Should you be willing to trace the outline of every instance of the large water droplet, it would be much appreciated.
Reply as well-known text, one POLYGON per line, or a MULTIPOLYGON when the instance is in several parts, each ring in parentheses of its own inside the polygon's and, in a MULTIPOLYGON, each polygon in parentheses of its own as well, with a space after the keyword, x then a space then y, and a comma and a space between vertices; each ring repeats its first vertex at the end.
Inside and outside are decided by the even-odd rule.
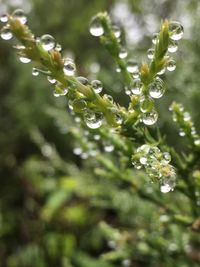
POLYGON ((170 60, 169 62, 168 60, 167 66, 167 70, 170 71, 174 71, 176 68, 176 62, 174 60, 170 60))
POLYGON ((101 23, 97 17, 94 17, 91 22, 90 27, 90 31, 91 35, 98 37, 104 34, 104 30, 101 23))
POLYGON ((178 45, 177 41, 174 40, 170 40, 169 43, 168 48, 168 52, 173 53, 175 53, 178 49, 178 45))
POLYGON ((155 124, 158 118, 158 113, 154 110, 153 109, 150 113, 146 113, 142 114, 142 120, 145 125, 151 125, 155 124))
POLYGON ((27 22, 27 18, 23 10, 21 9, 16 9, 13 13, 12 15, 14 18, 19 20, 21 24, 25 24, 27 22))
POLYGON ((142 165, 146 165, 147 163, 147 157, 145 156, 141 156, 139 160, 142 165))
POLYGON ((150 48, 147 52, 147 56, 149 59, 153 59, 155 50, 152 48, 150 48))
POLYGON ((135 61, 131 60, 130 59, 127 63, 127 71, 131 73, 138 73, 139 70, 138 65, 135 61))
POLYGON ((182 38, 184 30, 182 25, 179 22, 173 21, 169 23, 169 35, 172 40, 180 40, 182 38))
POLYGON ((142 93, 142 89, 143 85, 140 79, 138 77, 136 80, 135 78, 130 87, 131 92, 136 95, 140 95, 142 93))
POLYGON ((167 193, 171 191, 171 188, 169 184, 162 184, 160 187, 160 191, 163 193, 167 193))
POLYGON ((3 27, 1 31, 1 38, 5 40, 10 40, 13 36, 13 35, 9 27, 3 27))
POLYGON ((50 36, 52 35, 46 34, 44 35, 40 38, 40 43, 44 50, 48 51, 54 48, 55 46, 55 42, 54 37, 50 36))
POLYGON ((162 97, 165 91, 165 85, 162 79, 158 77, 157 76, 149 86, 148 89, 149 89, 149 93, 152 98, 158 98, 162 97))
POLYGON ((92 87, 96 94, 97 93, 101 93, 103 89, 103 87, 101 81, 97 80, 93 80, 91 83, 92 87))
POLYGON ((0 21, 4 23, 8 22, 8 15, 7 14, 3 14, 0 18, 0 21))
POLYGON ((154 103, 152 99, 153 98, 147 97, 143 97, 145 96, 141 97, 140 102, 140 110, 144 113, 149 112, 153 109, 154 103))
POLYGON ((87 126, 92 129, 96 129, 100 127, 102 125, 103 121, 103 114, 100 112, 95 112, 91 110, 87 110, 84 115, 84 120, 87 126))
POLYGON ((119 58, 123 59, 127 57, 128 54, 126 49, 123 47, 121 47, 119 53, 119 58))
POLYGON ((86 111, 87 106, 87 102, 83 99, 75 99, 73 102, 73 110, 76 112, 80 113, 84 111, 85 109, 86 111))
POLYGON ((64 70, 65 75, 69 76, 73 76, 75 74, 76 68, 75 64, 72 59, 69 58, 65 59, 64 64, 63 72, 64 70))
POLYGON ((163 154, 163 158, 162 162, 167 163, 168 164, 171 160, 171 156, 168 152, 164 152, 163 154))
POLYGON ((31 59, 27 58, 29 57, 23 56, 19 56, 19 59, 21 62, 26 64, 31 62, 31 59))
POLYGON ((89 85, 89 80, 86 78, 82 76, 78 76, 77 79, 80 83, 86 86, 89 85))

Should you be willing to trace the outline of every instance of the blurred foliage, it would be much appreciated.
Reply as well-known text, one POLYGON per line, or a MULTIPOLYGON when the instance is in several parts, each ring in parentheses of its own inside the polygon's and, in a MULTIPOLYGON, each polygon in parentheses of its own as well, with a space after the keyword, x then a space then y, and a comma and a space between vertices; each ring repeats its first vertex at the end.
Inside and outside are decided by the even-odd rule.
MULTIPOLYGON (((116 266, 133 267, 146 266, 150 267, 199 266, 200 260, 200 247, 199 236, 200 222, 198 218, 194 221, 191 201, 179 191, 162 196, 156 185, 149 185, 144 173, 134 171, 132 167, 125 170, 123 156, 119 161, 119 153, 108 154, 104 152, 96 158, 82 159, 73 153, 73 149, 81 143, 81 130, 67 113, 65 100, 54 98, 48 84, 43 77, 31 77, 31 67, 19 64, 16 57, 6 42, 0 41, 0 102, 0 122, 1 126, 0 137, 0 175, 1 179, 0 196, 0 267, 49 267, 53 266, 72 267, 112 267, 116 266)), ((189 153, 184 140, 178 139, 178 130, 172 121, 170 113, 166 111, 173 100, 180 100, 192 113, 197 129, 200 130, 199 118, 200 114, 199 103, 200 99, 199 88, 200 27, 199 18, 200 6, 198 0, 172 0, 152 1, 145 0, 137 1, 98 0, 92 1, 77 0, 21 1, 7 0, 0 3, 0 13, 20 7, 29 12, 29 25, 38 36, 47 33, 52 34, 62 45, 66 54, 73 55, 78 66, 80 75, 100 78, 108 90, 120 103, 127 104, 121 77, 114 71, 115 67, 114 63, 96 39, 90 37, 88 27, 91 17, 101 10, 109 10, 114 20, 122 25, 126 34, 126 41, 132 57, 142 62, 147 49, 151 44, 151 36, 157 29, 161 19, 167 18, 180 20, 185 27, 185 37, 177 56, 177 71, 167 76, 168 92, 158 105, 161 121, 158 127, 162 133, 166 134, 168 143, 181 152, 189 153), (100 68, 100 72, 93 71, 100 68)), ((198 168, 192 176, 200 189, 200 172, 198 168)))

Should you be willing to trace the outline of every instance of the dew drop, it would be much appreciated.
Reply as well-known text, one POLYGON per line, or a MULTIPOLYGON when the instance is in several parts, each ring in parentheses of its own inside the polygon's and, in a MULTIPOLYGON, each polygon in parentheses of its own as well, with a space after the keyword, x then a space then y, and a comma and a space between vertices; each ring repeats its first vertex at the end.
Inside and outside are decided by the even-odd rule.
POLYGON ((142 89, 143 85, 140 79, 138 77, 136 80, 135 78, 130 87, 130 91, 134 94, 136 95, 140 95, 142 93, 142 89))
POLYGON ((131 73, 138 73, 139 70, 138 65, 135 61, 129 60, 127 63, 127 71, 131 73))
POLYGON ((8 22, 8 15, 7 14, 3 14, 0 18, 0 21, 4 23, 8 22))
POLYGON ((160 187, 160 191, 163 193, 167 193, 171 191, 171 188, 169 184, 162 184, 160 187))
POLYGON ((55 49, 56 51, 61 52, 62 50, 62 46, 60 44, 56 44, 55 49))
POLYGON ((174 71, 176 68, 176 62, 174 60, 170 60, 167 64, 167 70, 170 71, 174 71))
POLYGON ((121 48, 119 52, 119 58, 123 59, 127 57, 128 54, 126 49, 122 47, 121 48))
POLYGON ((169 163, 171 160, 171 156, 168 152, 164 152, 163 155, 163 159, 164 163, 169 163))
POLYGON ((86 111, 87 106, 87 102, 83 99, 76 99, 74 100, 72 106, 73 104, 73 110, 76 112, 80 112, 80 113, 84 111, 85 109, 86 111))
POLYGON ((145 125, 151 125, 155 124, 158 118, 158 113, 154 110, 153 109, 150 113, 146 113, 142 114, 142 120, 145 125))
POLYGON ((86 86, 90 84, 89 83, 88 79, 82 76, 78 76, 77 79, 80 83, 86 86))
POLYGON ((21 62, 26 64, 31 62, 31 59, 27 58, 29 57, 23 56, 19 56, 19 59, 21 62))
POLYGON ((104 151, 109 153, 113 151, 114 150, 114 146, 111 144, 104 142, 104 151))
POLYGON ((78 147, 76 147, 73 149, 73 153, 78 156, 82 154, 82 148, 78 147))
POLYGON ((154 33, 153 35, 152 42, 155 46, 156 45, 158 41, 158 33, 154 33))
POLYGON ((151 99, 153 98, 147 97, 141 97, 140 102, 140 110, 144 113, 150 112, 153 108, 154 104, 153 100, 151 99))
POLYGON ((52 35, 47 34, 43 35, 40 39, 40 43, 43 49, 47 51, 48 51, 54 48, 55 46, 55 42, 54 37, 50 36, 52 35))
POLYGON ((75 74, 76 68, 75 64, 72 59, 68 58, 67 59, 66 58, 64 62, 64 66, 63 70, 65 75, 69 76, 73 76, 75 74))
POLYGON ((96 129, 100 127, 102 125, 103 121, 103 114, 100 112, 94 112, 91 110, 87 110, 84 115, 84 120, 87 126, 92 129, 96 129))
POLYGON ((91 83, 92 87, 96 94, 97 93, 98 94, 102 92, 103 88, 102 82, 98 80, 93 80, 91 83))
POLYGON ((38 76, 39 74, 39 73, 38 69, 34 68, 32 68, 32 75, 34 76, 38 76))
POLYGON ((23 10, 21 9, 16 9, 13 13, 12 15, 14 18, 19 20, 21 24, 25 24, 27 22, 27 18, 23 10))
POLYGON ((170 21, 169 28, 169 33, 170 39, 175 40, 180 40, 182 38, 184 30, 182 25, 179 22, 173 21, 171 23, 170 21))
POLYGON ((153 59, 154 55, 154 51, 155 52, 153 48, 150 48, 147 52, 147 56, 149 59, 153 59))
POLYGON ((89 28, 91 35, 92 35, 96 37, 98 37, 104 34, 104 30, 101 23, 97 17, 94 17, 91 22, 90 26, 90 30, 89 28))
POLYGON ((165 68, 165 67, 158 72, 156 73, 159 75, 163 75, 164 74, 166 69, 165 68))
POLYGON ((10 40, 13 36, 13 35, 9 27, 3 27, 1 31, 1 38, 4 40, 10 40))
POLYGON ((146 165, 147 163, 147 157, 143 156, 141 156, 139 160, 142 165, 146 165))
POLYGON ((200 145, 200 139, 198 138, 199 139, 195 139, 194 142, 195 145, 198 146, 200 145))
POLYGON ((178 45, 177 41, 174 40, 170 40, 169 43, 168 48, 168 52, 173 53, 175 53, 178 49, 178 45))
POLYGON ((132 161, 132 163, 134 166, 134 168, 138 169, 138 170, 142 168, 142 166, 139 162, 135 161, 132 161))
POLYGON ((47 75, 47 79, 51 84, 55 84, 56 83, 56 79, 52 78, 54 77, 48 76, 47 75))
POLYGON ((165 85, 162 79, 158 77, 157 76, 149 86, 148 88, 149 90, 149 95, 153 98, 161 98, 163 95, 165 91, 165 85))
POLYGON ((115 25, 113 25, 112 28, 114 34, 116 38, 119 38, 121 34, 121 31, 119 27, 115 25))

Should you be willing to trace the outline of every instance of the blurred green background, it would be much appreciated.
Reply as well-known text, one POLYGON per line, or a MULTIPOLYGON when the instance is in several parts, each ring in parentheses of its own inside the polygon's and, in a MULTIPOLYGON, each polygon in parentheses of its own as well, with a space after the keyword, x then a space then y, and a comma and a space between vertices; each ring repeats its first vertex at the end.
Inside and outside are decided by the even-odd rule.
MULTIPOLYGON (((0 267, 52 267, 56 266, 69 267, 162 266, 176 266, 180 267, 199 266, 200 258, 199 237, 180 226, 170 223, 166 210, 161 207, 157 207, 136 194, 125 183, 116 179, 117 174, 111 171, 112 166, 103 167, 97 159, 83 160, 72 152, 79 143, 68 128, 72 127, 76 131, 77 125, 68 114, 66 99, 54 98, 51 87, 44 77, 32 77, 31 72, 31 65, 24 65, 20 63, 9 42, 1 40, 0 45, 0 175, 0 267)), ((151 45, 151 37, 159 28, 161 20, 166 18, 182 22, 185 30, 184 39, 180 43, 179 51, 175 56, 177 67, 176 71, 165 76, 168 90, 165 96, 157 103, 160 116, 159 127, 161 131, 167 137, 167 142, 179 151, 187 151, 183 140, 179 137, 177 128, 172 121, 168 108, 173 100, 181 101, 192 114, 198 130, 200 130, 199 118, 200 114, 200 66, 199 62, 200 54, 200 4, 198 0, 134 0, 75 0, 7 0, 0 3, 0 14, 11 12, 17 8, 23 8, 28 16, 28 24, 37 37, 45 33, 53 35, 63 48, 63 54, 73 56, 77 65, 79 75, 99 79, 103 82, 105 92, 110 93, 121 105, 127 105, 128 101, 120 74, 115 72, 115 64, 96 38, 90 36, 88 28, 91 17, 100 11, 108 10, 113 20, 123 28, 124 41, 128 47, 129 55, 140 63, 146 60, 146 51, 151 45)), ((183 214, 190 214, 188 201, 181 195, 160 196, 156 187, 150 186, 144 174, 135 174, 134 169, 129 169, 126 176, 134 177, 141 189, 150 194, 154 192, 172 207, 177 208, 177 202, 182 201, 185 205, 178 211, 183 214)), ((117 164, 117 155, 107 155, 110 163, 117 164)))

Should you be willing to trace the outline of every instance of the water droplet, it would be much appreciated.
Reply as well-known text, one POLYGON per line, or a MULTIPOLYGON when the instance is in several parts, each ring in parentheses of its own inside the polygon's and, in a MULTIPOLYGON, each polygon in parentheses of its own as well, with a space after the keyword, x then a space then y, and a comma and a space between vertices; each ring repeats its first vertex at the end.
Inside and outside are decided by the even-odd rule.
POLYGON ((153 98, 158 98, 162 97, 165 91, 165 85, 162 79, 158 77, 156 77, 151 84, 150 84, 148 88, 149 90, 149 95, 153 98))
POLYGON ((195 145, 198 146, 200 145, 200 139, 198 138, 199 139, 195 139, 194 142, 195 145))
POLYGON ((21 9, 16 9, 13 13, 12 15, 14 18, 19 20, 21 24, 25 24, 27 22, 27 18, 23 10, 21 9))
POLYGON ((129 259, 124 259, 122 262, 122 266, 125 267, 129 267, 131 264, 131 260, 129 259))
POLYGON ((164 74, 166 69, 165 68, 165 67, 158 72, 156 73, 159 75, 163 75, 164 74))
POLYGON ((4 23, 8 22, 8 15, 7 14, 3 14, 0 18, 0 21, 4 23))
POLYGON ((127 71, 131 73, 138 73, 139 70, 138 65, 135 61, 131 60, 130 59, 127 63, 127 71))
POLYGON ((103 98, 108 100, 109 102, 113 102, 113 97, 111 95, 105 94, 104 93, 103 98))
POLYGON ((76 112, 80 112, 80 113, 84 111, 85 109, 86 111, 87 106, 87 102, 83 99, 75 99, 73 102, 73 110, 76 112))
POLYGON ((117 65, 116 70, 116 72, 119 73, 121 72, 120 66, 119 68, 117 65))
POLYGON ((82 154, 82 148, 78 147, 77 147, 73 149, 73 153, 78 156, 82 154))
POLYGON ((134 168, 138 169, 138 170, 142 168, 142 166, 139 162, 135 161, 132 162, 132 163, 134 166, 134 168))
POLYGON ((89 83, 88 79, 82 76, 78 76, 77 79, 80 83, 86 86, 90 84, 89 83))
POLYGON ((136 152, 139 153, 141 153, 148 154, 150 150, 150 146, 146 144, 143 145, 137 148, 136 152))
POLYGON ((95 112, 91 110, 87 110, 84 115, 84 120, 87 126, 92 129, 96 129, 98 128, 102 125, 103 121, 103 113, 99 112, 95 112))
POLYGON ((114 146, 113 145, 106 142, 102 143, 104 144, 104 151, 109 153, 113 151, 114 150, 114 146))
POLYGON ((118 125, 121 125, 123 121, 123 119, 120 113, 116 113, 115 116, 115 120, 118 125))
POLYGON ((63 87, 64 86, 60 84, 59 86, 58 83, 55 87, 55 89, 53 93, 54 96, 57 97, 66 95, 68 93, 68 89, 63 87))
POLYGON ((57 43, 55 47, 55 50, 59 52, 63 51, 62 50, 62 46, 61 45, 57 43))
POLYGON ((56 83, 56 79, 52 78, 54 77, 48 76, 47 75, 47 79, 51 84, 55 84, 56 83))
POLYGON ((186 135, 186 134, 182 128, 180 128, 179 133, 180 136, 183 137, 186 135))
POLYGON ((141 156, 139 160, 142 165, 146 165, 147 163, 147 157, 143 156, 141 156))
POLYGON ((91 35, 96 36, 94 37, 98 37, 104 34, 104 30, 101 23, 97 17, 94 17, 91 22, 90 27, 90 31, 91 35))
POLYGON ((52 35, 47 34, 43 35, 40 39, 40 43, 43 49, 47 51, 48 51, 54 48, 55 46, 55 42, 54 37, 50 36, 52 35))
POLYGON ((64 66, 63 70, 65 75, 69 76, 73 76, 75 74, 76 68, 75 64, 72 59, 68 58, 67 59, 66 58, 64 62, 64 66))
POLYGON ((96 94, 97 92, 97 94, 102 92, 103 89, 102 82, 98 80, 93 80, 91 83, 92 87, 95 92, 96 94))
POLYGON ((189 112, 184 112, 183 115, 183 120, 186 121, 186 122, 191 120, 191 116, 190 116, 189 112))
POLYGON ((128 54, 126 49, 123 47, 121 47, 119 53, 119 58, 123 59, 127 57, 128 54))
POLYGON ((158 40, 158 33, 154 33, 152 38, 152 42, 155 46, 157 44, 158 40))
POLYGON ((177 41, 174 40, 170 40, 169 43, 168 48, 168 52, 173 53, 175 53, 178 49, 178 45, 177 41))
POLYGON ((155 52, 153 48, 150 48, 147 52, 147 56, 149 59, 153 59, 154 55, 154 51, 155 52))
POLYGON ((164 152, 163 155, 163 159, 164 163, 169 163, 171 160, 171 156, 168 152, 164 152))
POLYGON ((19 56, 19 59, 21 62, 26 64, 31 62, 31 59, 27 58, 29 57, 23 56, 19 56))
POLYGON ((172 40, 180 40, 182 38, 184 30, 182 25, 179 22, 173 21, 169 23, 169 35, 172 40))
POLYGON ((9 27, 3 27, 1 31, 1 38, 5 40, 10 40, 13 36, 13 35, 9 27))
POLYGON ((140 109, 143 113, 150 112, 153 108, 154 104, 153 100, 149 97, 141 97, 140 102, 140 109))
POLYGON ((176 62, 174 60, 170 60, 167 64, 167 70, 170 71, 174 71, 176 68, 176 62))
POLYGON ((32 75, 34 76, 38 76, 39 74, 39 73, 38 69, 34 68, 32 68, 32 75))
POLYGON ((130 87, 130 91, 134 94, 136 95, 140 95, 142 93, 142 89, 143 85, 140 79, 138 77, 136 80, 135 78, 130 87))
POLYGON ((171 191, 172 189, 169 184, 165 183, 167 184, 162 184, 160 187, 160 191, 163 193, 167 193, 171 191))
POLYGON ((119 38, 121 34, 121 30, 120 29, 117 25, 113 25, 112 28, 114 34, 116 38, 119 38))
POLYGON ((142 120, 145 125, 151 125, 155 124, 158 118, 158 113, 154 110, 153 109, 150 113, 146 113, 142 114, 142 120))

